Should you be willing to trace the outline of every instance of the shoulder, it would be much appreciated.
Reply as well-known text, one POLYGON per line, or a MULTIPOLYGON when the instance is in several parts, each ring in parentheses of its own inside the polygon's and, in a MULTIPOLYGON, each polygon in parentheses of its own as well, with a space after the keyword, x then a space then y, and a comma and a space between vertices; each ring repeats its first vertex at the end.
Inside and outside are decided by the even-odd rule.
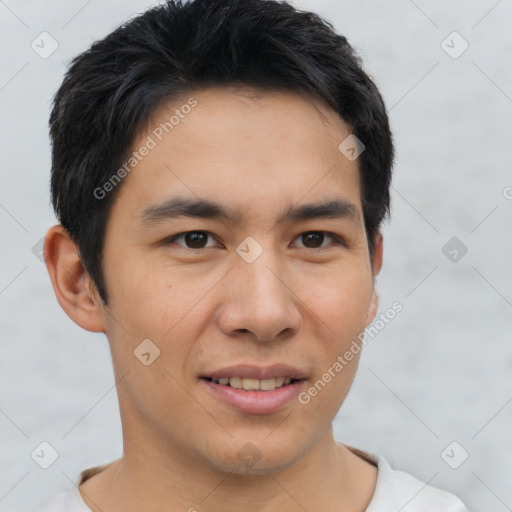
POLYGON ((45 501, 36 508, 31 511, 33 512, 66 512, 66 504, 70 490, 66 490, 55 496, 45 501))
POLYGON ((62 492, 45 501, 36 508, 31 511, 33 512, 90 512, 89 507, 84 503, 77 485, 72 485, 62 492))
POLYGON ((403 512, 430 512, 435 509, 438 512, 469 512, 463 502, 454 494, 425 483, 404 471, 392 469, 388 464, 389 469, 387 481, 385 482, 400 506, 403 512))
POLYGON ((71 486, 70 486, 62 492, 47 500, 31 511, 32 512, 90 512, 89 508, 84 502, 80 493, 79 487, 81 484, 107 467, 110 463, 105 464, 85 469, 78 475, 71 486))
POLYGON ((399 510, 403 512, 447 512, 469 512, 466 506, 458 497, 453 494, 423 482, 410 474, 400 470, 393 469, 386 460, 382 457, 355 449, 355 452, 374 463, 378 468, 377 484, 373 498, 365 512, 379 512, 383 510, 399 510))

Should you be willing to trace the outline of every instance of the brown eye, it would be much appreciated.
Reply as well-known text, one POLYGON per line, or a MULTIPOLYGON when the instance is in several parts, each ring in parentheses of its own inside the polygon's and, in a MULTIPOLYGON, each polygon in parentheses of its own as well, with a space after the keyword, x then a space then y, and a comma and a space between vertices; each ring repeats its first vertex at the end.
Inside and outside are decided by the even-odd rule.
POLYGON ((178 243, 178 244, 190 249, 198 249, 209 248, 205 245, 208 239, 211 235, 205 231, 191 231, 189 232, 181 233, 172 237, 168 239, 166 243, 173 243, 181 239, 185 240, 185 244, 178 243))
POLYGON ((310 233, 302 235, 302 239, 307 247, 310 248, 316 248, 321 246, 323 242, 324 238, 324 234, 319 232, 312 232, 314 233, 310 233))
POLYGON ((207 239, 207 234, 203 232, 193 232, 185 234, 185 240, 188 247, 195 248, 200 248, 204 247, 204 244, 207 239))
POLYGON ((316 249, 329 246, 329 244, 325 245, 322 245, 326 238, 329 239, 334 240, 334 243, 338 245, 343 245, 341 238, 333 234, 328 233, 323 231, 310 231, 312 232, 307 232, 300 235, 296 238, 300 238, 305 248, 310 249, 316 249))

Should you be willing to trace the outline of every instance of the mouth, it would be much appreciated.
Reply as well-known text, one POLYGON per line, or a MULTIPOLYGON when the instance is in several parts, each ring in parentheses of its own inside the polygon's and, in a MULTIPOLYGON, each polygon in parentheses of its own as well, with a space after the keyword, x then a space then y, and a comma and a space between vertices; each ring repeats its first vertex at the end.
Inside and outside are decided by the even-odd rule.
POLYGON ((216 379, 207 377, 203 377, 204 380, 217 384, 241 390, 250 391, 270 391, 287 386, 303 379, 294 379, 290 377, 280 376, 278 377, 262 379, 235 377, 224 377, 216 379))
POLYGON ((287 365, 277 364, 272 366, 260 367, 249 365, 238 365, 229 367, 201 376, 200 380, 205 384, 208 392, 215 400, 237 410, 239 412, 247 414, 272 414, 296 402, 296 398, 305 384, 307 377, 304 372, 287 365))

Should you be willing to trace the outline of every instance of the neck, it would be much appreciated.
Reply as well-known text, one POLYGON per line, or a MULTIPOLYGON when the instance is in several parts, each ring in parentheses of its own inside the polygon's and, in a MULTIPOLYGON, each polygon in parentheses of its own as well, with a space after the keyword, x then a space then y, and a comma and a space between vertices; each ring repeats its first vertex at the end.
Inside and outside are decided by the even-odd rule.
MULTIPOLYGON (((347 511, 365 511, 374 493, 377 469, 334 440, 331 428, 316 446, 296 463, 278 472, 262 474, 246 474, 221 472, 202 461, 196 460, 177 448, 164 452, 160 441, 140 446, 124 442, 132 448, 120 459, 80 486, 83 500, 94 511, 123 510, 127 512, 134 512, 142 509, 154 512, 194 511, 203 512, 234 512, 239 510, 265 512, 294 512, 298 510, 347 511)), ((138 435, 135 439, 148 439, 138 435)))

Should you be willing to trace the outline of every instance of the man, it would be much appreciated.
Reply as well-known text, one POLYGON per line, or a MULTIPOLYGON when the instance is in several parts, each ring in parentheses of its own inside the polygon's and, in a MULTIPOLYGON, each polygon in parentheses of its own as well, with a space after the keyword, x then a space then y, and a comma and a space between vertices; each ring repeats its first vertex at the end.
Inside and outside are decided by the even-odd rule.
POLYGON ((72 487, 41 506, 40 511, 260 511, 467 511, 460 499, 390 467, 385 459, 333 440, 332 422, 349 391, 356 372, 364 330, 376 316, 378 301, 373 283, 382 266, 383 240, 379 229, 389 210, 389 193, 394 151, 386 110, 380 94, 347 41, 317 16, 272 0, 197 0, 185 3, 171 1, 150 10, 116 30, 74 60, 56 96, 50 121, 52 142, 52 199, 60 224, 47 231, 44 256, 57 299, 64 310, 81 328, 106 334, 111 349, 122 420, 124 452, 122 458, 104 466, 85 469, 72 487))

